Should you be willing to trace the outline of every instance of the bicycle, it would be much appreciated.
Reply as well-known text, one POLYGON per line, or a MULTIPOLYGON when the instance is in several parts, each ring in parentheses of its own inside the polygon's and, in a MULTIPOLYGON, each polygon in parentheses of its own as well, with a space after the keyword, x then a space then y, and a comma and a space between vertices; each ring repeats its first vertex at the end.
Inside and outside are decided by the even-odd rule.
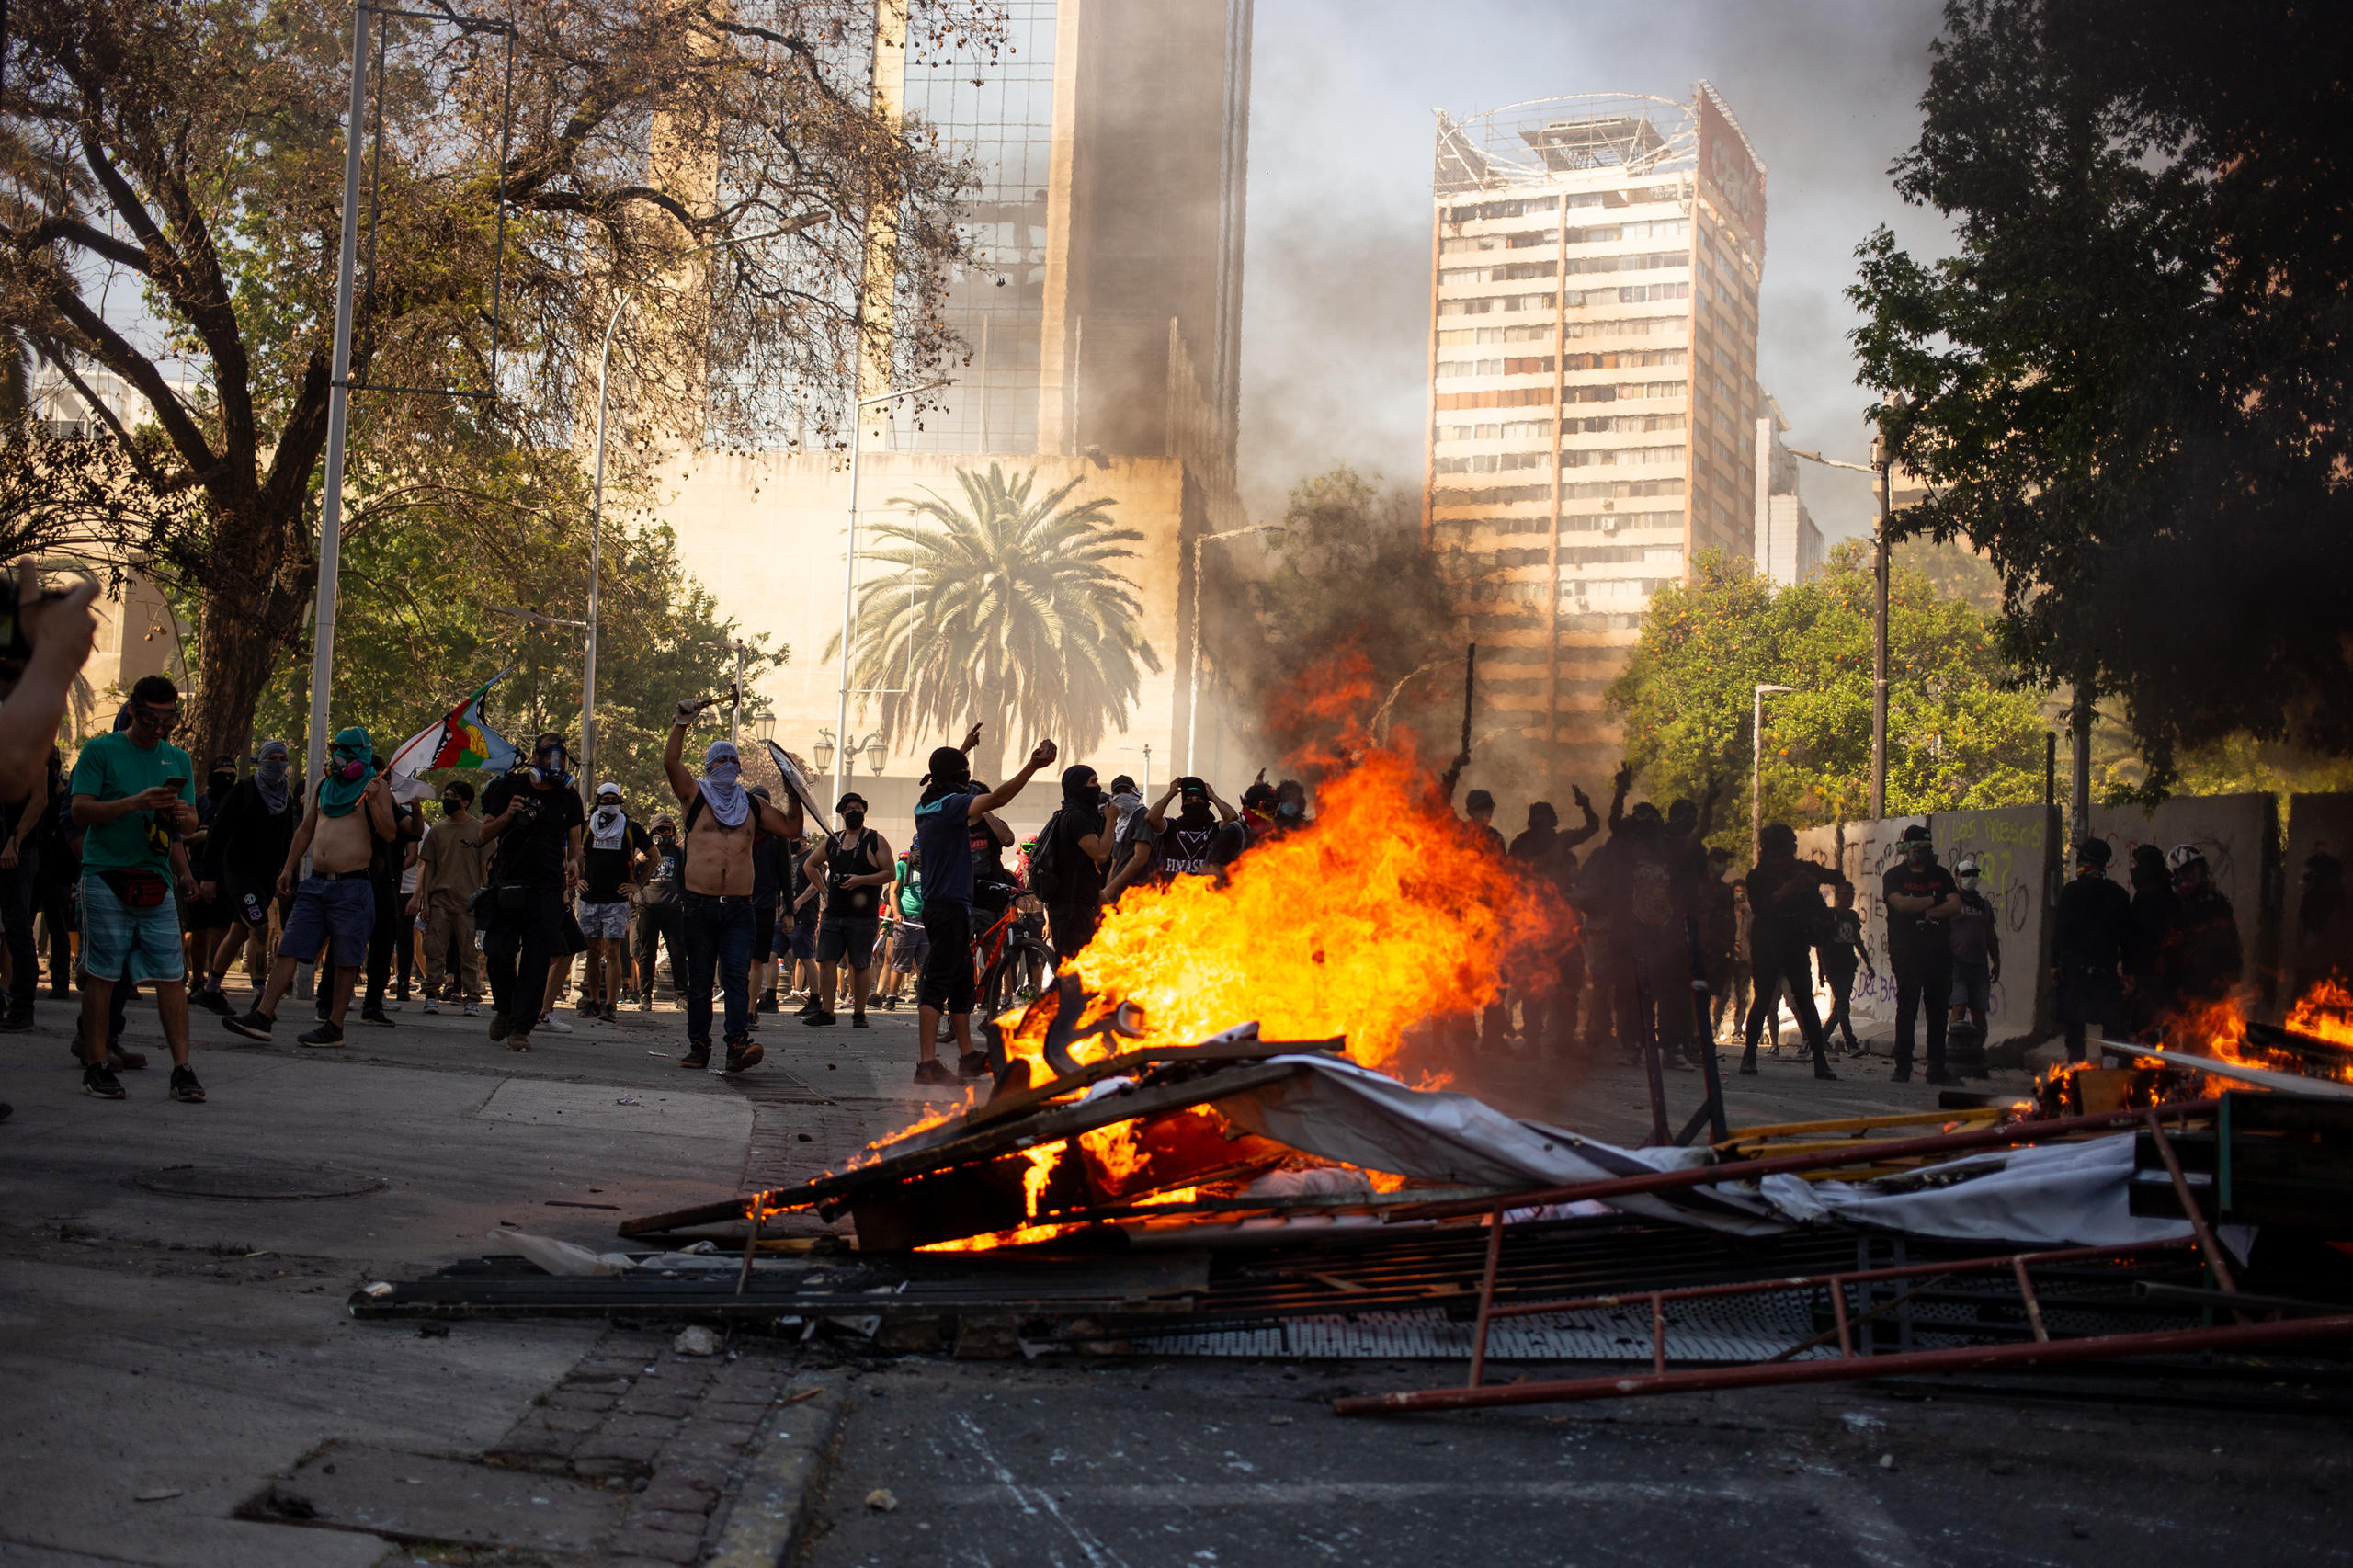
POLYGON ((1020 911, 1012 901, 974 940, 973 950, 976 973, 976 1002, 983 1017, 995 1017, 1011 1007, 1037 966, 1051 975, 1057 962, 1051 948, 1022 926, 1020 911))

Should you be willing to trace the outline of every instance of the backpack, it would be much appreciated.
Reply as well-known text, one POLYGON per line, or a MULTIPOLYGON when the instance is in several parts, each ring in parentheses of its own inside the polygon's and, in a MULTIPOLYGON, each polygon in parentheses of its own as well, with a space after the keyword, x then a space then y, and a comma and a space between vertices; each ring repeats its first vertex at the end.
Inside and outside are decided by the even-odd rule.
POLYGON ((1028 875, 1029 892, 1042 903, 1052 904, 1059 903, 1067 892, 1068 878, 1061 862, 1061 826, 1064 812, 1057 809, 1040 835, 1029 859, 1028 875))

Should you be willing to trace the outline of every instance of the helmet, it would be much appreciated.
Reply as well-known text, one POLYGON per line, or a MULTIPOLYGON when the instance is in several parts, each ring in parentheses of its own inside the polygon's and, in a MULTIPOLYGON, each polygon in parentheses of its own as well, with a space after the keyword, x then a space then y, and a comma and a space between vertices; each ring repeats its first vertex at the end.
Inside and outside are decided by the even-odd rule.
POLYGON ((2206 858, 2201 849, 2194 844, 2181 844, 2173 847, 2166 856, 2166 863, 2169 869, 2177 874, 2193 865, 2202 868, 2206 866, 2206 858))
POLYGON ((1953 869, 1954 875, 1958 878, 1973 878, 1979 875, 1978 864, 1973 858, 1965 858, 1957 862, 1953 869))

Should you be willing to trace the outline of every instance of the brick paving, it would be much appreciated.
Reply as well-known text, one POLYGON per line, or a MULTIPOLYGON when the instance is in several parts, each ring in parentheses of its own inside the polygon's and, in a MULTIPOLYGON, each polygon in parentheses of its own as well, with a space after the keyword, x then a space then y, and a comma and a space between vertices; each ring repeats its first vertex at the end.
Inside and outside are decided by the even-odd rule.
POLYGON ((484 1455, 494 1465, 569 1476, 596 1483, 629 1494, 621 1526, 598 1568, 634 1568, 698 1562, 708 1552, 724 1521, 718 1506, 737 1483, 763 1421, 777 1405, 793 1369, 789 1352, 759 1341, 734 1345, 719 1357, 681 1356, 672 1346, 674 1332, 616 1327, 484 1455))

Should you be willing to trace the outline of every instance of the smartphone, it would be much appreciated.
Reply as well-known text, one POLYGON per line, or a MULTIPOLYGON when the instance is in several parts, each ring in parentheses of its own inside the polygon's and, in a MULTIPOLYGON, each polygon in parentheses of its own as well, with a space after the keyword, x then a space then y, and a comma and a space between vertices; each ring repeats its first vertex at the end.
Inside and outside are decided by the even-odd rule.
POLYGON ((163 781, 163 787, 171 790, 176 794, 185 790, 190 781, 187 778, 170 777, 163 781))

